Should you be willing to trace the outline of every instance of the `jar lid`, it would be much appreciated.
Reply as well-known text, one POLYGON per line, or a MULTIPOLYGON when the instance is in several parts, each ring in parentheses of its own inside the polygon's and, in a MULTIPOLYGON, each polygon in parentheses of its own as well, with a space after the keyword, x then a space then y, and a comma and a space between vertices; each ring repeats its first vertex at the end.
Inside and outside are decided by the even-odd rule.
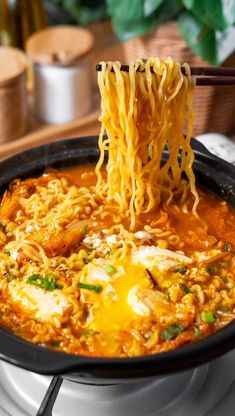
POLYGON ((58 26, 42 30, 30 36, 26 43, 26 51, 33 61, 37 63, 50 65, 71 66, 80 58, 88 53, 91 49, 94 42, 92 34, 87 30, 79 27, 69 26, 58 26))
POLYGON ((4 47, 0 46, 0 86, 2 86, 10 83, 19 77, 26 69, 28 65, 28 60, 26 54, 20 50, 16 48, 10 47, 4 47))

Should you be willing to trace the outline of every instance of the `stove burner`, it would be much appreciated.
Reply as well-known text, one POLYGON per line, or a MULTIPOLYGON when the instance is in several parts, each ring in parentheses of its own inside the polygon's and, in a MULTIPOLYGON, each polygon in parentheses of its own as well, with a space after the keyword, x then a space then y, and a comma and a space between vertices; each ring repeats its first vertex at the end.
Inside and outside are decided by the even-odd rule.
POLYGON ((51 381, 51 377, 34 374, 0 361, 0 416, 33 416, 37 415, 44 416, 111 416, 161 416, 221 416, 232 416, 234 407, 234 390, 229 403, 232 407, 228 410, 224 409, 227 402, 226 396, 235 378, 235 350, 211 363, 193 370, 165 377, 129 384, 103 385, 88 385, 72 382, 64 379, 62 386, 60 378, 55 377, 51 385, 49 406, 40 406, 51 381), (54 404, 53 402, 59 389, 59 393, 54 404))

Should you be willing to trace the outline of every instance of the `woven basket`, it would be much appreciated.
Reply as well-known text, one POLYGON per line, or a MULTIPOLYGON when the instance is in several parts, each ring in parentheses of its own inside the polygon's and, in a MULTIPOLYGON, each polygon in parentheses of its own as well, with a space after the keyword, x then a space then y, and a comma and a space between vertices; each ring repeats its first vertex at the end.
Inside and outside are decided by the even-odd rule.
MULTIPOLYGON (((210 132, 215 132, 229 134, 235 130, 235 86, 228 86, 204 87, 196 87, 194 103, 196 115, 194 130, 194 135, 210 132)), ((132 62, 140 58, 145 58, 149 56, 158 56, 162 59, 170 55, 176 60, 181 63, 187 62, 192 66, 210 66, 207 62, 200 57, 196 55, 188 47, 178 31, 177 23, 171 22, 163 25, 150 34, 142 37, 138 37, 124 43, 124 48, 125 58, 128 63, 132 62)), ((222 66, 235 67, 235 53, 222 66)))

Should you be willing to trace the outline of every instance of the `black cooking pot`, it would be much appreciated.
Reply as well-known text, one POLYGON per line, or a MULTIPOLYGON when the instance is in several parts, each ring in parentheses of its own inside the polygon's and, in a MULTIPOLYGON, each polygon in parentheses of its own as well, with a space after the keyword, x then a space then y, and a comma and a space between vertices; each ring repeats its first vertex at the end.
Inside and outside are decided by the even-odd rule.
MULTIPOLYGON (((5 330, 0 329, 0 359, 4 360, 23 368, 40 374, 69 374, 69 377, 85 382, 99 382, 133 380, 176 372, 200 365, 221 355, 235 347, 235 320, 213 335, 194 344, 185 346, 169 352, 141 357, 129 358, 96 358, 71 355, 57 352, 31 344, 18 338, 5 330)), ((96 163, 99 153, 97 143, 97 137, 85 137, 87 138, 72 139, 44 145, 18 154, 0 163, 0 193, 4 190, 11 181, 16 178, 24 178, 41 175, 47 167, 61 168, 78 165, 96 163)), ((235 207, 235 167, 208 152, 199 142, 192 140, 192 145, 195 151, 195 158, 194 169, 198 183, 225 200, 235 207)))

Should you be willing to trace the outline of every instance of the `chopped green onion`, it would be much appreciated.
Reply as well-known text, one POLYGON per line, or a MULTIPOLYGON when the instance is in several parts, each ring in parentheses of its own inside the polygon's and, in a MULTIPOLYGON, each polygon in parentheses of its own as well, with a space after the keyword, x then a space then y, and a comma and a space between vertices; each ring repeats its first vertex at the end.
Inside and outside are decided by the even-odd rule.
POLYGON ((146 64, 147 63, 147 59, 145 58, 140 59, 142 60, 142 62, 146 64))
POLYGON ((86 233, 88 228, 88 224, 87 224, 83 225, 83 226, 81 230, 81 233, 84 234, 86 233))
POLYGON ((227 305, 222 305, 218 307, 218 311, 225 312, 225 313, 229 311, 229 309, 227 305))
POLYGON ((90 263, 91 261, 92 260, 86 257, 83 258, 83 263, 86 264, 90 263))
POLYGON ((3 277, 4 276, 10 283, 13 279, 14 281, 14 275, 13 275, 9 273, 4 273, 3 277))
POLYGON ((173 324, 167 328, 162 332, 162 335, 165 340, 171 340, 177 337, 180 333, 184 331, 184 327, 182 325, 178 324, 174 323, 176 324, 173 324))
POLYGON ((27 279, 27 283, 31 284, 37 287, 41 287, 42 285, 42 276, 39 274, 32 274, 34 275, 30 275, 27 279))
POLYGON ((228 252, 230 249, 230 247, 226 242, 223 247, 223 251, 228 252))
POLYGON ((51 346, 55 347, 59 347, 61 343, 61 341, 55 341, 57 340, 51 342, 51 346))
POLYGON ((235 256, 235 252, 232 252, 231 254, 234 258, 235 256))
POLYGON ((91 329, 89 329, 85 331, 80 335, 83 337, 85 337, 97 335, 99 334, 99 332, 91 329))
POLYGON ((217 318, 216 317, 213 313, 212 311, 202 311, 200 315, 201 316, 201 320, 206 323, 210 323, 211 324, 215 322, 217 318))
POLYGON ((213 266, 208 266, 205 268, 206 272, 212 274, 210 273, 215 273, 217 268, 226 268, 228 266, 228 262, 226 261, 222 261, 224 262, 219 262, 217 263, 213 266))
POLYGON ((105 265, 104 269, 106 273, 110 275, 114 274, 116 270, 115 269, 111 264, 107 264, 109 265, 105 265))
POLYGON ((179 285, 180 289, 185 293, 183 294, 187 294, 191 293, 190 289, 185 285, 181 283, 179 285))
POLYGON ((206 272, 210 274, 214 272, 214 267, 211 266, 207 266, 205 269, 206 272))
POLYGON ((86 289, 91 291, 95 291, 96 293, 100 293, 103 289, 101 285, 97 284, 98 285, 94 285, 83 283, 79 282, 81 283, 78 283, 78 288, 82 289, 86 289))
POLYGON ((176 272, 181 274, 184 275, 187 271, 188 270, 184 267, 180 267, 180 268, 176 270, 176 272))
POLYGON ((43 282, 43 285, 46 290, 51 291, 56 290, 54 289, 58 288, 57 284, 56 283, 55 276, 52 274, 48 274, 45 278, 43 282))
POLYGON ((81 336, 88 337, 90 335, 90 331, 88 330, 86 331, 84 331, 81 336))
POLYGON ((194 326, 193 329, 194 327, 194 334, 196 338, 201 338, 203 334, 202 333, 199 327, 194 326))
POLYGON ((47 290, 48 291, 52 291, 56 289, 61 289, 62 287, 56 283, 56 278, 53 274, 49 274, 45 276, 45 278, 40 274, 33 274, 27 278, 27 283, 34 285, 36 287, 47 290))

